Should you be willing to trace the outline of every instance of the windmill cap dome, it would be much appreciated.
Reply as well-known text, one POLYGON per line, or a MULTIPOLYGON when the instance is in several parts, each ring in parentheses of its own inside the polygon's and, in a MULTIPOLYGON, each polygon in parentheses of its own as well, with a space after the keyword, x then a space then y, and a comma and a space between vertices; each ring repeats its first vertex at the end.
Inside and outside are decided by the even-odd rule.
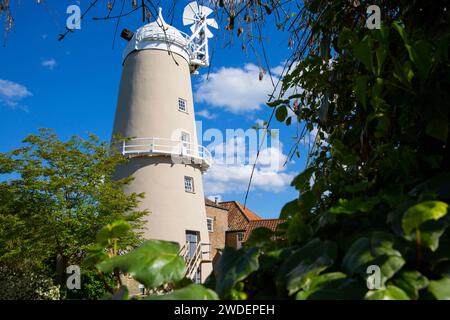
POLYGON ((158 19, 155 21, 143 26, 137 30, 133 37, 128 44, 123 54, 123 63, 131 52, 141 50, 161 50, 170 51, 178 54, 184 57, 189 63, 190 59, 190 51, 187 44, 188 40, 188 36, 179 31, 178 29, 166 23, 163 18, 161 8, 159 8, 159 12, 158 19))

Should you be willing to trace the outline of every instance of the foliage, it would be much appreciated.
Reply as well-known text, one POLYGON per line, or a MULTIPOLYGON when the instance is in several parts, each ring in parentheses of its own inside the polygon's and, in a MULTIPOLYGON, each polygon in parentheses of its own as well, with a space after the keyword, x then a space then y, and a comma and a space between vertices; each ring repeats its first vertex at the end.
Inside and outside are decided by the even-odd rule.
MULTIPOLYGON (((293 30, 304 29, 291 69, 283 77, 282 93, 297 91, 294 95, 269 102, 276 119, 289 125, 288 109, 295 113, 300 127, 317 133, 308 156, 308 167, 294 179, 292 184, 299 192, 299 197, 285 205, 280 216, 288 221, 275 232, 260 232, 240 250, 225 248, 214 272, 207 281, 207 287, 215 290, 220 298, 231 299, 285 298, 292 299, 448 299, 450 266, 448 203, 450 199, 450 158, 447 149, 449 128, 450 66, 448 54, 449 26, 438 15, 439 1, 423 5, 422 1, 377 1, 383 12, 382 29, 369 30, 366 26, 365 2, 359 6, 351 1, 334 1, 314 0, 306 2, 291 25, 293 30), (368 272, 373 265, 379 267, 379 288, 369 289, 368 282, 372 277, 368 272), (433 23, 425 25, 423 14, 434 17, 433 23), (428 8, 426 12, 419 14, 421 8, 428 8)), ((115 268, 123 270, 149 270, 155 268, 149 258, 145 266, 133 266, 140 261, 131 252, 129 257, 118 257, 106 262, 108 272, 115 268)), ((205 288, 191 286, 178 288, 176 276, 171 282, 174 292, 156 298, 194 298, 205 295, 205 288)), ((236 12, 228 6, 229 19, 228 30, 232 31, 236 12)), ((158 251, 159 243, 149 243, 150 257, 158 251)), ((246 3, 247 7, 263 7, 260 1, 246 3)), ((147 283, 153 286, 160 285, 161 281, 147 283)), ((120 288, 122 296, 126 296, 126 290, 120 288)), ((156 275, 145 275, 151 280, 156 275)), ((232 1, 227 6, 239 3, 232 1)))
MULTIPOLYGON (((130 229, 138 229, 141 224, 140 219, 146 212, 137 211, 136 207, 142 195, 136 194, 126 195, 121 189, 131 179, 113 180, 114 169, 126 160, 115 148, 111 148, 109 144, 100 141, 92 135, 86 140, 74 136, 66 142, 61 141, 51 130, 43 129, 39 135, 30 135, 24 141, 24 146, 8 153, 0 153, 0 173, 8 178, 0 183, 0 262, 19 269, 43 270, 48 277, 55 277, 58 284, 64 283, 65 270, 68 265, 81 264, 87 251, 95 241, 97 232, 103 225, 121 219, 128 221, 130 229)), ((128 232, 121 242, 124 247, 136 244, 139 239, 139 234, 135 232, 128 232)))
POLYGON ((47 277, 37 270, 33 271, 27 270, 21 270, 1 264, 0 267, 0 300, 58 300, 60 297, 60 293, 59 286, 53 284, 52 279, 47 277))
MULTIPOLYGON (((266 236, 266 242, 248 243, 244 250, 258 249, 258 268, 239 280, 241 290, 249 298, 346 299, 447 299, 450 286, 449 214, 450 192, 450 157, 448 152, 450 84, 449 37, 448 12, 443 12, 444 2, 406 1, 334 1, 314 0, 305 2, 295 19, 286 24, 299 42, 290 70, 283 75, 281 98, 268 103, 278 121, 288 124, 288 109, 295 113, 301 132, 317 132, 308 155, 307 168, 294 179, 292 184, 299 192, 299 197, 285 205, 280 216, 288 222, 277 231, 278 241, 266 236), (370 3, 380 6, 382 14, 382 28, 371 30, 366 27, 366 8, 370 3), (380 289, 370 290, 365 283, 369 279, 368 266, 380 267, 380 289)), ((222 256, 223 264, 233 269, 233 256, 222 256)), ((258 1, 248 5, 258 8, 258 1)), ((220 292, 221 297, 227 296, 227 292, 220 292)), ((214 289, 214 280, 208 285, 214 289)))
MULTIPOLYGON (((191 281, 185 277, 186 268, 185 263, 179 255, 180 249, 178 243, 156 240, 146 240, 139 246, 135 248, 129 248, 120 252, 116 248, 121 245, 117 244, 129 233, 129 224, 125 221, 116 221, 103 227, 97 234, 97 242, 93 245, 86 258, 85 262, 87 266, 95 264, 95 268, 103 279, 113 276, 117 279, 114 287, 105 281, 104 286, 109 292, 103 297, 118 300, 125 300, 130 299, 130 291, 123 281, 124 276, 129 275, 136 281, 144 285, 148 293, 153 292, 154 294, 146 295, 145 300, 205 300, 218 299, 217 293, 191 281)), ((135 295, 134 299, 139 299, 135 295)))

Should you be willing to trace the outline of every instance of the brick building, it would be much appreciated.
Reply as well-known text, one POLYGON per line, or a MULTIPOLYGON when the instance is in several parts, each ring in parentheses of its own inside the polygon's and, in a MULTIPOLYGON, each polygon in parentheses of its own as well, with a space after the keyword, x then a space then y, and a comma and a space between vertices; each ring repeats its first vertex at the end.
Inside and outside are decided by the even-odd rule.
POLYGON ((214 263, 220 255, 220 250, 226 246, 238 249, 242 247, 242 245, 249 237, 252 231, 258 228, 263 227, 275 231, 278 225, 285 221, 281 219, 264 219, 249 209, 244 207, 239 201, 232 201, 218 202, 205 199, 207 222, 211 247, 211 254, 214 263))

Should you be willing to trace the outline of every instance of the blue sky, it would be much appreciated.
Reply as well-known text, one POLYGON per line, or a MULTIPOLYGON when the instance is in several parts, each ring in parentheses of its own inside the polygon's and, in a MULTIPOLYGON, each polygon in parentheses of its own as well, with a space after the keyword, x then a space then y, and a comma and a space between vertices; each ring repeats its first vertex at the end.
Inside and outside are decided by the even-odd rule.
MULTIPOLYGON (((45 0, 40 6, 33 1, 14 2, 13 11, 15 18, 14 29, 4 40, 0 49, 0 151, 5 152, 19 147, 22 139, 43 127, 53 128, 62 139, 75 134, 85 136, 88 131, 105 140, 110 140, 121 72, 121 55, 126 43, 118 35, 112 50, 115 21, 93 21, 91 17, 101 17, 105 15, 107 1, 101 1, 82 21, 81 29, 69 34, 63 42, 57 42, 58 34, 65 30, 66 7, 78 1, 45 0)), ((192 77, 197 122, 201 121, 203 132, 211 128, 216 128, 225 134, 226 129, 248 129, 258 122, 267 120, 272 110, 263 104, 271 90, 271 83, 267 73, 262 81, 258 80, 258 59, 256 55, 241 49, 242 40, 235 37, 229 46, 230 38, 223 25, 210 43, 212 54, 211 69, 200 69, 201 75, 192 77), (209 70, 209 78, 205 77, 209 70)), ((278 217, 282 205, 296 197, 297 193, 289 184, 294 174, 303 169, 307 153, 302 147, 300 159, 295 158, 286 167, 270 170, 258 169, 255 178, 255 184, 249 195, 247 207, 266 218, 278 217)), ((244 200, 250 164, 246 166, 218 167, 205 176, 205 195, 219 195, 224 200, 244 200)), ((276 79, 277 72, 290 53, 287 47, 288 35, 277 30, 268 22, 264 32, 267 59, 276 79)), ((286 127, 274 121, 271 127, 280 129, 281 151, 267 150, 263 158, 277 157, 283 159, 293 142, 296 126, 286 127)), ((138 12, 121 20, 117 34, 125 27, 135 31, 142 23, 138 12)), ((182 31, 188 32, 188 28, 181 25, 181 13, 187 1, 177 1, 173 24, 182 31)), ((80 1, 81 10, 87 8, 89 1, 80 1)), ((163 5, 163 13, 170 9, 163 5)), ((171 17, 164 17, 170 23, 171 17)), ((255 49, 260 52, 260 46, 255 49)))

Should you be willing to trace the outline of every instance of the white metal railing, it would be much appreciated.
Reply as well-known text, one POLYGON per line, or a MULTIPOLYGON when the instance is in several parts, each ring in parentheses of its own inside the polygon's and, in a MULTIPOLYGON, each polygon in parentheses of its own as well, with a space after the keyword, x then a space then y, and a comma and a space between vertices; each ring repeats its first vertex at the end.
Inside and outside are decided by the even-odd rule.
POLYGON ((122 155, 169 155, 179 157, 184 157, 189 158, 195 162, 193 163, 204 164, 209 167, 212 163, 212 156, 210 151, 203 146, 184 141, 160 138, 136 138, 124 141, 123 140, 122 149, 122 155))
POLYGON ((191 41, 191 36, 179 30, 177 30, 180 34, 175 34, 172 32, 166 32, 160 28, 156 29, 153 27, 143 26, 138 34, 136 34, 136 41, 159 41, 163 43, 173 43, 177 44, 185 50, 189 54, 189 58, 193 61, 199 64, 203 65, 207 65, 207 63, 201 59, 197 59, 198 56, 206 56, 205 43, 201 44, 196 43, 195 41, 191 41))
POLYGON ((191 242, 186 242, 184 246, 180 250, 179 255, 182 257, 186 264, 186 271, 185 275, 187 278, 194 279, 196 273, 202 262, 206 262, 211 260, 210 253, 211 255, 211 244, 207 243, 197 243, 195 249, 191 251, 191 242), (204 251, 203 247, 207 247, 207 251, 204 251), (204 257, 205 253, 207 256, 207 258, 204 257))

